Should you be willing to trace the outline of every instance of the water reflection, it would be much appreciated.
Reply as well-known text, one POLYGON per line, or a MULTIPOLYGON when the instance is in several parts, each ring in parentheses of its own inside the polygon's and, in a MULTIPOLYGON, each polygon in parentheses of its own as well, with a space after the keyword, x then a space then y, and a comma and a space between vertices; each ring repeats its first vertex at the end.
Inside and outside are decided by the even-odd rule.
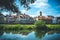
POLYGON ((56 31, 52 30, 50 31, 46 31, 40 30, 42 31, 35 31, 35 33, 36 37, 41 39, 42 40, 60 40, 60 31, 56 31))
POLYGON ((40 30, 41 31, 35 30, 35 35, 37 38, 41 38, 45 36, 44 35, 46 34, 46 31, 40 30))
POLYGON ((0 31, 0 40, 60 40, 60 31, 49 31, 39 30, 41 31, 33 30, 35 31, 29 30, 21 30, 17 31, 13 30, 14 31, 11 30, 9 31, 0 31))
POLYGON ((35 36, 35 32, 34 31, 26 30, 21 30, 23 31, 19 31, 17 32, 16 30, 17 33, 14 32, 16 31, 10 31, 10 33, 8 32, 9 33, 5 32, 4 32, 2 36, 0 36, 0 40, 38 40, 35 36))
POLYGON ((42 39, 45 40, 60 40, 60 31, 49 31, 49 33, 48 31, 42 39))
POLYGON ((3 31, 1 29, 0 31, 0 36, 2 36, 3 35, 3 31))

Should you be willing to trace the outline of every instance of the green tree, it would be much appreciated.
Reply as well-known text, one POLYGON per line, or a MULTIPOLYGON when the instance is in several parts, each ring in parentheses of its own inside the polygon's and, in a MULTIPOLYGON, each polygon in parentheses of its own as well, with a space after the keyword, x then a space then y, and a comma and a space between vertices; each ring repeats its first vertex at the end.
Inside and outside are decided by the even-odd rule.
MULTIPOLYGON (((0 0, 0 11, 4 10, 5 11, 9 11, 16 12, 20 12, 18 9, 18 8, 15 2, 18 1, 16 0, 0 0)), ((20 1, 20 3, 22 6, 23 4, 25 8, 29 9, 30 8, 29 5, 30 3, 34 3, 35 1, 36 0, 17 0, 20 1)))
POLYGON ((37 20, 39 21, 36 21, 34 25, 35 25, 37 30, 47 30, 48 28, 46 26, 45 21, 41 20, 37 20))
POLYGON ((35 22, 35 26, 39 27, 44 26, 45 26, 45 22, 41 20, 39 20, 35 22))

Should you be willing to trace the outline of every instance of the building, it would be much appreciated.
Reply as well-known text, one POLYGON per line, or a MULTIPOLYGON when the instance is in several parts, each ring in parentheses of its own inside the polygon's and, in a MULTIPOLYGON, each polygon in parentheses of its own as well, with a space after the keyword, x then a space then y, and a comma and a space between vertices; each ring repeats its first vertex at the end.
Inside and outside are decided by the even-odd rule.
POLYGON ((54 16, 48 15, 46 21, 46 23, 53 23, 54 16))
POLYGON ((6 15, 6 23, 19 23, 20 19, 20 17, 16 15, 13 15, 9 14, 11 15, 6 15))
POLYGON ((55 16, 52 20, 53 24, 56 24, 57 22, 57 18, 55 16))
POLYGON ((43 16, 41 11, 40 10, 40 15, 35 19, 38 20, 42 20, 46 22, 47 23, 52 23, 52 19, 55 17, 51 16, 46 16, 48 17, 43 16))
POLYGON ((40 10, 40 15, 35 19, 38 20, 44 20, 45 18, 45 16, 42 16, 42 12, 40 10))
POLYGON ((28 15, 24 13, 25 14, 21 14, 20 17, 20 23, 28 23, 26 24, 30 23, 28 24, 34 23, 34 19, 28 15))
POLYGON ((59 25, 60 23, 60 17, 55 17, 58 19, 56 20, 59 25))
POLYGON ((33 21, 33 18, 28 15, 24 13, 25 14, 20 14, 16 15, 18 14, 14 15, 7 15, 6 18, 6 22, 9 23, 33 23, 34 19, 33 21))

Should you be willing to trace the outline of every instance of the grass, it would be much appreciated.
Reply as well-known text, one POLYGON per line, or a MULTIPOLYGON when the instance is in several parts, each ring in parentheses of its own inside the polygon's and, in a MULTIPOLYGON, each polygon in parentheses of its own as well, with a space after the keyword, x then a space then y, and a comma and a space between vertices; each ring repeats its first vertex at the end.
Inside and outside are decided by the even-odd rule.
POLYGON ((0 24, 0 28, 3 28, 3 30, 27 30, 28 29, 30 30, 36 27, 33 25, 26 25, 14 24, 0 24))
POLYGON ((60 24, 48 24, 47 27, 51 29, 60 29, 60 24))
MULTIPOLYGON (((35 28, 37 26, 33 25, 28 25, 16 24, 0 24, 0 29, 4 28, 2 29, 5 30, 28 30, 26 29, 30 30, 35 28)), ((47 28, 54 29, 60 29, 60 24, 46 24, 47 28)))

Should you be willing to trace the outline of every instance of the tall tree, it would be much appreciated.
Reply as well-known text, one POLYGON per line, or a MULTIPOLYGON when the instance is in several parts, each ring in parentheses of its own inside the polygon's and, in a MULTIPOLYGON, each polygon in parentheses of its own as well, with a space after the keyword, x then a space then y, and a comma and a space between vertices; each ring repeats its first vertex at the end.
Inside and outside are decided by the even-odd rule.
POLYGON ((26 10, 30 9, 29 4, 31 4, 35 2, 37 0, 20 0, 21 5, 24 5, 24 8, 28 9, 26 10))
POLYGON ((1 7, 0 11, 2 8, 2 10, 7 9, 9 11, 18 12, 18 8, 13 4, 15 1, 16 0, 0 0, 0 9, 1 7))
MULTIPOLYGON (((18 8, 15 3, 16 0, 0 0, 0 10, 6 10, 14 12, 19 12, 18 8)), ((22 6, 23 4, 25 8, 29 9, 30 8, 29 5, 30 3, 34 3, 36 1, 34 0, 19 0, 22 6)))

